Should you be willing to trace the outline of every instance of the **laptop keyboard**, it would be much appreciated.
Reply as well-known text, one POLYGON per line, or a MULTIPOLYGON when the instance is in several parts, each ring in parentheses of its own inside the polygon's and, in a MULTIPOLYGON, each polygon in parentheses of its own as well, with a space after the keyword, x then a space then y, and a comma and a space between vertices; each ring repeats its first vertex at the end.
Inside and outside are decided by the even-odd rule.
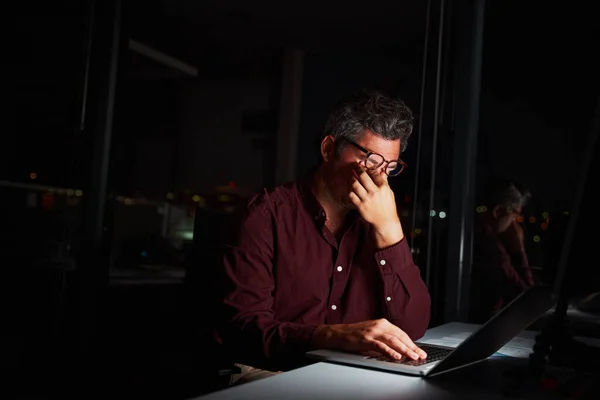
POLYGON ((380 361, 389 362, 406 365, 413 366, 418 366, 433 362, 438 361, 446 357, 454 349, 446 349, 420 344, 419 343, 419 347, 427 353, 427 358, 423 360, 413 360, 408 358, 404 358, 401 360, 393 360, 386 356, 370 357, 365 357, 368 359, 372 359, 380 361))

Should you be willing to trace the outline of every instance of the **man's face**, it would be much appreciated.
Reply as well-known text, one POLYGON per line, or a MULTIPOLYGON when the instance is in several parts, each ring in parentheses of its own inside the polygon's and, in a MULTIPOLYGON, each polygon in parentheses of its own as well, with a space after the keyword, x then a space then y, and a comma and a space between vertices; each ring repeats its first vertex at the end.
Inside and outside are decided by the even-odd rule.
MULTIPOLYGON (((321 146, 321 151, 324 162, 326 174, 327 186, 335 201, 349 208, 354 208, 354 207, 348 196, 351 190, 351 186, 353 179, 353 169, 356 169, 358 165, 364 166, 364 161, 367 155, 357 148, 349 144, 344 147, 342 153, 338 158, 335 154, 335 147, 333 142, 333 138, 329 136, 323 139, 321 146)), ((376 135, 369 130, 365 130, 361 138, 355 142, 369 151, 380 154, 387 160, 398 160, 400 155, 400 140, 387 140, 376 135)), ((372 173, 385 173, 386 162, 380 168, 372 173)))

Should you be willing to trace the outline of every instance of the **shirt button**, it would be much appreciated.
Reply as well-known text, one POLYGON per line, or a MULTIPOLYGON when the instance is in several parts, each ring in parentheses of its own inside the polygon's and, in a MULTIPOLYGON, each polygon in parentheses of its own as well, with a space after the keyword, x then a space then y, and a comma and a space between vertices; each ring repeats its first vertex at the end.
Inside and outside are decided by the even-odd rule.
POLYGON ((381 260, 380 263, 382 266, 386 265, 386 261, 385 260, 381 260))
POLYGON ((341 272, 343 270, 342 266, 338 266, 337 269, 338 272, 341 272))
POLYGON ((391 297, 389 296, 387 297, 386 298, 386 299, 388 302, 391 301, 391 297))
POLYGON ((332 310, 336 310, 337 308, 337 306, 336 305, 332 305, 331 308, 332 310))

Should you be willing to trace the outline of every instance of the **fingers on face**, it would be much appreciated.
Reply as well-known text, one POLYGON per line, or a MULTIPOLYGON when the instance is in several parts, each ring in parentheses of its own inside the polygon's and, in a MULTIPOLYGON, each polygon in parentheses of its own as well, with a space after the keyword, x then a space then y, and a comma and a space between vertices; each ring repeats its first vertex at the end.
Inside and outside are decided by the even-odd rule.
POLYGON ((378 188, 378 187, 374 180, 376 174, 378 173, 369 173, 366 169, 362 168, 360 172, 355 172, 357 179, 364 188, 369 192, 375 192, 378 188))
POLYGON ((388 178, 387 174, 379 169, 375 170, 367 170, 364 165, 360 164, 356 164, 354 170, 353 169, 355 179, 359 180, 364 187, 369 191, 373 191, 382 185, 387 184, 388 178))
POLYGON ((371 177, 374 183, 379 187, 383 185, 387 184, 388 178, 387 174, 383 172, 379 171, 374 172, 371 177))
POLYGON ((350 201, 357 207, 361 204, 361 200, 354 192, 350 192, 348 196, 349 196, 350 201))
POLYGON ((352 193, 356 194, 361 200, 366 200, 369 194, 368 194, 367 190, 359 181, 355 179, 352 183, 351 186, 352 193))

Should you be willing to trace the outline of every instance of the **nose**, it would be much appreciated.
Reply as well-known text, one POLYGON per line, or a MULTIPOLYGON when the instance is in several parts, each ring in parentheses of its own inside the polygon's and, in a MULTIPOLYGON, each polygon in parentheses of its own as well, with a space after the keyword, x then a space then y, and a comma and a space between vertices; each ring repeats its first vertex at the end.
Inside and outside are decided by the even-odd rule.
POLYGON ((387 169, 389 165, 389 162, 385 160, 379 169, 380 172, 383 173, 387 174, 387 169))

